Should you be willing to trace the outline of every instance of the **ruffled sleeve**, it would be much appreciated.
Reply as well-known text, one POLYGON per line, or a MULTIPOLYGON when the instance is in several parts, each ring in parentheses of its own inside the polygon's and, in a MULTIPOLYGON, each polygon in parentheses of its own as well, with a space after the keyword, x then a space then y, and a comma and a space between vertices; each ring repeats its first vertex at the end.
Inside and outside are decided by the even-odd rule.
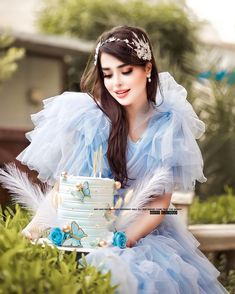
POLYGON ((38 113, 32 115, 31 118, 35 126, 34 130, 26 134, 26 138, 30 141, 30 145, 21 153, 18 155, 17 159, 30 168, 38 172, 38 178, 42 181, 47 183, 53 185, 62 171, 66 171, 71 174, 78 175, 91 176, 93 172, 93 159, 94 151, 99 149, 102 144, 103 150, 103 162, 102 177, 110 177, 111 174, 108 166, 108 162, 106 157, 107 143, 110 125, 109 119, 99 108, 91 97, 87 93, 66 92, 61 95, 49 98, 43 101, 44 109, 38 113))
POLYGON ((161 105, 156 107, 161 117, 158 122, 158 129, 153 137, 151 150, 149 156, 153 158, 157 159, 158 165, 164 167, 168 170, 168 180, 164 192, 171 192, 175 190, 190 191, 194 189, 196 180, 200 182, 205 182, 206 180, 203 174, 203 161, 201 153, 196 140, 202 136, 205 131, 205 125, 198 117, 190 104, 187 100, 187 92, 183 86, 179 85, 169 73, 161 73, 160 76, 161 92, 158 88, 157 97, 157 103, 161 105))

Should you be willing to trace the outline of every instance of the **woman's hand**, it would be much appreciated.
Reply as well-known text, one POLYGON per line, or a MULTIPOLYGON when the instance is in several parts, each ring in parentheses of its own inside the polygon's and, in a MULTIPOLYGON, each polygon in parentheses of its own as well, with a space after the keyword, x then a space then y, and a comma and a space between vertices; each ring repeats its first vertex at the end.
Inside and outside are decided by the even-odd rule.
POLYGON ((40 238, 41 234, 42 234, 42 230, 40 230, 40 228, 30 223, 22 230, 21 234, 29 240, 34 240, 40 238))
POLYGON ((127 239, 126 246, 127 247, 131 248, 132 247, 136 245, 137 241, 134 236, 135 235, 131 234, 127 229, 126 232, 125 231, 127 239))
POLYGON ((22 230, 21 234, 28 239, 30 240, 34 239, 32 237, 32 234, 29 232, 31 231, 28 231, 26 228, 22 230))
MULTIPOLYGON (((150 214, 149 210, 145 211, 143 211, 136 220, 136 221, 131 224, 125 231, 127 237, 127 241, 126 245, 127 247, 131 247, 135 246, 138 240, 146 236, 152 232, 162 221, 166 215, 162 214, 158 215, 150 214)), ((158 196, 154 199, 148 204, 148 208, 158 208, 160 207, 166 209, 169 207, 172 194, 170 193, 160 196, 158 196)))

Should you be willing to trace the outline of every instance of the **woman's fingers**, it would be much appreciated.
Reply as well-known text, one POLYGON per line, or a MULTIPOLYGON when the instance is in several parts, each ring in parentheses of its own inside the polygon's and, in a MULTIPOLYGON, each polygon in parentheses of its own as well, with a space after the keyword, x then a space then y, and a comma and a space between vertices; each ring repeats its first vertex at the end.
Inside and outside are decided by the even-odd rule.
POLYGON ((34 239, 32 238, 32 234, 30 233, 31 232, 26 229, 23 229, 21 233, 23 236, 30 240, 34 239))
POLYGON ((30 223, 29 222, 28 226, 27 226, 23 229, 21 233, 22 233, 22 235, 26 237, 26 238, 30 240, 34 240, 40 238, 42 231, 38 226, 34 226, 30 223))

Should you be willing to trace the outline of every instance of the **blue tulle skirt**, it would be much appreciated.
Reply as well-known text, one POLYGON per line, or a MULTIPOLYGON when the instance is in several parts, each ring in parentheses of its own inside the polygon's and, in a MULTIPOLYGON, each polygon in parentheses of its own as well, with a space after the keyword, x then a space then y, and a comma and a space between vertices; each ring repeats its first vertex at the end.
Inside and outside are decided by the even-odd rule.
POLYGON ((170 216, 166 216, 161 224, 150 234, 144 238, 140 239, 136 245, 131 248, 121 249, 117 247, 111 247, 98 249, 87 255, 86 259, 88 263, 97 267, 100 271, 104 273, 111 270, 112 276, 112 285, 119 285, 116 292, 121 294, 128 293, 145 293, 189 294, 207 294, 228 293, 226 289, 219 283, 217 279, 219 272, 198 248, 199 243, 177 218, 170 216))

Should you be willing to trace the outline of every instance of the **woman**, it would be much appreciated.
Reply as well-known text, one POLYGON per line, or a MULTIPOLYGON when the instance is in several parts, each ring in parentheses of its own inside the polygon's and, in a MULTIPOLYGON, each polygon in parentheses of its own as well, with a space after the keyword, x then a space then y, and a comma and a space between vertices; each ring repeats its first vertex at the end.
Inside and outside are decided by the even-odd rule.
MULTIPOLYGON (((128 207, 139 208, 137 212, 121 212, 116 223, 117 229, 125 231, 127 239, 127 249, 121 249, 117 247, 103 248, 87 255, 86 260, 104 272, 108 270, 112 270, 112 284, 119 284, 118 292, 124 293, 228 293, 216 279, 219 273, 215 268, 197 248, 199 244, 196 240, 179 221, 177 216, 162 214, 152 214, 140 208, 147 207, 151 209, 160 208, 165 211, 169 207, 173 190, 193 190, 196 180, 202 182, 206 180, 202 171, 203 164, 200 151, 195 139, 199 138, 204 132, 204 124, 199 119, 186 99, 186 90, 175 82, 169 73, 158 74, 157 68, 148 36, 141 28, 121 26, 101 35, 98 41, 92 67, 88 65, 81 80, 81 88, 84 93, 68 93, 45 100, 45 109, 32 117, 37 128, 26 136, 32 143, 16 158, 38 172, 41 180, 53 185, 62 171, 66 170, 70 174, 91 176, 93 171, 93 153, 102 145, 104 151, 102 176, 114 178, 122 183, 122 188, 119 193, 121 198, 130 187, 135 191, 128 203, 128 207)), ((23 232, 31 238, 37 225, 39 212, 23 232)))

